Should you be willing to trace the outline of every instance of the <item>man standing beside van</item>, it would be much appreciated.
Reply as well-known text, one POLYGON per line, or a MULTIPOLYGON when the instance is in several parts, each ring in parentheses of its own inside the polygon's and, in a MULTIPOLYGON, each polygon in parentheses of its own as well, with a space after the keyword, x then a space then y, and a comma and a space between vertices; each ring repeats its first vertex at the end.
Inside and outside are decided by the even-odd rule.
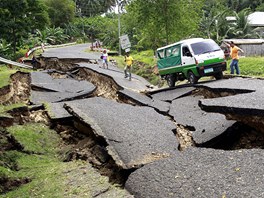
POLYGON ((227 46, 230 47, 230 55, 232 60, 230 65, 231 73, 232 74, 234 74, 234 69, 236 70, 236 74, 240 74, 239 66, 238 64, 239 58, 238 53, 239 51, 243 53, 245 52, 240 48, 235 45, 233 41, 231 41, 230 44, 226 43, 227 46))

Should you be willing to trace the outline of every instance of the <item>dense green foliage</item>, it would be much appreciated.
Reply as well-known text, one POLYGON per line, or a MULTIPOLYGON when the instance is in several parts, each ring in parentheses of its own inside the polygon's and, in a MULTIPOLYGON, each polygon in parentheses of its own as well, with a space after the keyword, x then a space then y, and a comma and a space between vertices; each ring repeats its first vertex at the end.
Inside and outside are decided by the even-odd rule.
POLYGON ((155 49, 159 46, 167 44, 173 42, 182 38, 186 38, 194 35, 197 33, 200 16, 202 14, 201 9, 203 4, 203 0, 189 1, 188 2, 181 0, 177 1, 173 0, 159 0, 155 1, 149 0, 135 0, 131 4, 127 6, 127 14, 124 15, 125 21, 126 30, 132 33, 131 37, 135 39, 134 42, 140 43, 138 47, 155 49))
POLYGON ((70 0, 45 0, 45 4, 47 5, 48 9, 48 13, 51 20, 51 25, 57 27, 63 27, 64 24, 68 24, 69 22, 73 21, 75 13, 75 5, 74 1, 70 0))
POLYGON ((78 41, 86 42, 98 39, 102 41, 104 45, 114 50, 118 49, 118 16, 120 16, 121 24, 121 35, 126 34, 129 36, 132 46, 132 50, 145 50, 150 49, 154 50, 158 47, 183 39, 193 37, 205 37, 215 39, 219 44, 223 39, 230 38, 260 38, 263 34, 249 26, 247 19, 248 15, 256 10, 263 11, 264 5, 263 0, 191 0, 187 1, 181 0, 98 0, 34 0, 2 0, 0 3, 0 22, 2 26, 0 30, 1 37, 0 44, 0 55, 9 58, 12 50, 13 54, 21 48, 27 49, 32 47, 41 43, 57 44, 65 42, 78 41), (106 12, 113 9, 118 3, 120 4, 119 14, 106 12), (236 22, 229 22, 225 17, 232 16, 236 18, 236 22))
POLYGON ((49 24, 49 20, 48 15, 46 11, 46 8, 43 3, 39 0, 0 0, 0 22, 1 26, 0 31, 1 38, 12 44, 12 48, 14 53, 16 52, 17 48, 17 44, 21 46, 23 39, 27 38, 28 34, 35 31, 37 29, 42 29, 49 24))

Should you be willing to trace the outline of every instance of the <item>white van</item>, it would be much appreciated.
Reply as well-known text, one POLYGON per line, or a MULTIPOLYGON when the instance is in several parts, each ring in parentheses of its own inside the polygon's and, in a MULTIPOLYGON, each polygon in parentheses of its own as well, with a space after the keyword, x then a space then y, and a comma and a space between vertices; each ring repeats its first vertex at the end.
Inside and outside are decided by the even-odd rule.
POLYGON ((224 53, 216 42, 211 39, 194 38, 192 39, 182 40, 182 41, 162 47, 157 49, 158 61, 158 67, 159 73, 161 77, 166 79, 169 87, 174 87, 177 80, 181 80, 188 79, 191 84, 197 83, 199 79, 204 76, 213 76, 217 79, 221 79, 223 76, 223 71, 226 70, 226 62, 224 53))

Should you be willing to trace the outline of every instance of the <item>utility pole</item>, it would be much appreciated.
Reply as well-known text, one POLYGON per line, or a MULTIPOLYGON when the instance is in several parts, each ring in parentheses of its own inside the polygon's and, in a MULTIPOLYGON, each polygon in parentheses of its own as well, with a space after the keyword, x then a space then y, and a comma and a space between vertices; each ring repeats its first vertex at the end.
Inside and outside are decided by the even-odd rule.
POLYGON ((121 45, 120 41, 121 31, 121 25, 120 16, 121 12, 120 14, 121 10, 121 1, 119 0, 118 3, 118 33, 119 47, 119 52, 118 52, 120 56, 121 54, 121 45))

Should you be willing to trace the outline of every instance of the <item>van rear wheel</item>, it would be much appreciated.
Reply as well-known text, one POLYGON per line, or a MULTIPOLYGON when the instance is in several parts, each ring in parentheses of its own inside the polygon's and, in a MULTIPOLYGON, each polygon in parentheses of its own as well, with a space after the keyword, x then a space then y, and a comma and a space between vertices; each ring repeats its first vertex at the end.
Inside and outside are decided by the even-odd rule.
POLYGON ((169 87, 175 87, 176 77, 176 75, 174 74, 170 74, 166 76, 167 83, 169 87))
POLYGON ((188 72, 188 80, 190 83, 191 84, 196 84, 198 82, 199 78, 194 75, 193 72, 189 71, 191 72, 188 72))

